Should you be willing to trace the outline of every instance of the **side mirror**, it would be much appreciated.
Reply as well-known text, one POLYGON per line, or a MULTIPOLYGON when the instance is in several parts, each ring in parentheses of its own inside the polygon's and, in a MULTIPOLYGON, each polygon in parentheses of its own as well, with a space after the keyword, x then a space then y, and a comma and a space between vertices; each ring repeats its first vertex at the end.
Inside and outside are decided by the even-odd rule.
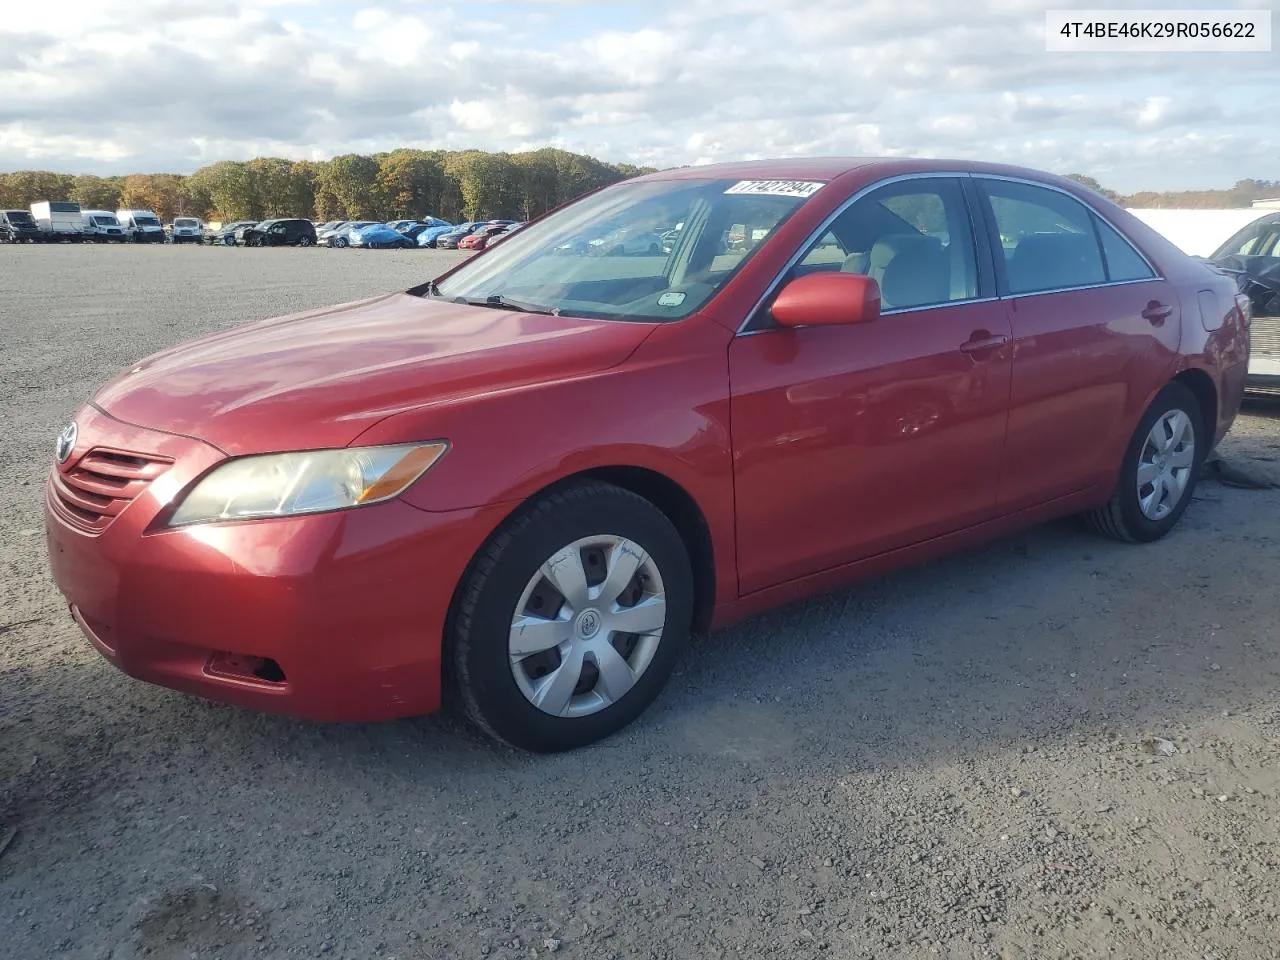
POLYGON ((870 277, 859 274, 839 272, 822 272, 799 277, 786 284, 774 300, 771 310, 774 320, 782 327, 822 326, 856 324, 872 321, 880 315, 881 299, 878 283, 870 277))

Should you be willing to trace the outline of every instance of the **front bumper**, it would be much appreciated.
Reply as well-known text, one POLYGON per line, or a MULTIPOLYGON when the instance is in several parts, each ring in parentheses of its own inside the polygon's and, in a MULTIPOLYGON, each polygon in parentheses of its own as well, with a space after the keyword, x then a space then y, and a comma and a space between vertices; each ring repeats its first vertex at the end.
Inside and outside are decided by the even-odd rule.
POLYGON ((451 595, 469 560, 500 519, 497 507, 432 514, 398 500, 330 514, 165 528, 154 523, 174 497, 224 455, 200 441, 132 427, 87 406, 78 416, 81 441, 67 462, 53 470, 45 489, 46 540, 53 577, 80 628, 107 659, 133 677, 214 700, 323 721, 374 721, 434 712, 440 704, 441 642, 451 595), (108 457, 133 456, 158 464, 159 473, 122 506, 103 504, 107 522, 89 520, 66 496, 83 490, 83 470, 105 451, 108 457))

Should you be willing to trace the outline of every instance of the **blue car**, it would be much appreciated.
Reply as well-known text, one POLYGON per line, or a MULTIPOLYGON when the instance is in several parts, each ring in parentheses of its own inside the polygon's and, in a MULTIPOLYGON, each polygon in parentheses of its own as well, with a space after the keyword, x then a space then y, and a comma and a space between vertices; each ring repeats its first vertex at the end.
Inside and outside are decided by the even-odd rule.
POLYGON ((473 224, 463 224, 459 225, 445 225, 428 227, 418 234, 417 242, 420 247, 436 247, 439 238, 467 227, 474 226, 473 224))
POLYGON ((422 229, 441 226, 452 226, 449 221, 440 218, 428 216, 417 220, 390 221, 388 225, 401 233, 418 235, 422 229))
POLYGON ((348 234, 348 243, 353 248, 380 249, 407 249, 415 247, 415 242, 387 224, 374 224, 351 230, 348 234))

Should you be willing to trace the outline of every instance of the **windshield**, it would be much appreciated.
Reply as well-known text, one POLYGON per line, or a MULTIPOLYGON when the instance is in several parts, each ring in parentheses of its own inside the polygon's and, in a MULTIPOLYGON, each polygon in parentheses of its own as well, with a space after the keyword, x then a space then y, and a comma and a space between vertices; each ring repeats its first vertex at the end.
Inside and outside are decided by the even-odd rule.
MULTIPOLYGON (((1211 259, 1219 259, 1230 256, 1248 256, 1267 255, 1265 248, 1268 244, 1270 238, 1274 238, 1280 225, 1280 218, 1273 220, 1268 216, 1247 225, 1222 244, 1212 255, 1211 259)), ((1277 255, 1274 251, 1270 255, 1277 255)))
POLYGON ((10 222, 16 224, 27 224, 35 222, 30 213, 23 211, 8 211, 7 216, 10 222))
POLYGON ((134 216, 134 221, 136 225, 153 226, 159 226, 160 223, 157 217, 144 215, 142 216, 134 216))
POLYGON ((589 196, 538 223, 523 228, 436 285, 433 294, 447 299, 604 319, 635 320, 678 320, 692 313, 720 289, 780 223, 824 185, 819 182, 707 180, 662 180, 622 183, 589 196))
POLYGON ((199 221, 192 218, 179 218, 174 220, 174 227, 195 227, 199 225, 199 221))
POLYGON ((96 225, 107 226, 118 226, 119 224, 117 218, 112 215, 96 215, 93 217, 93 221, 96 225))

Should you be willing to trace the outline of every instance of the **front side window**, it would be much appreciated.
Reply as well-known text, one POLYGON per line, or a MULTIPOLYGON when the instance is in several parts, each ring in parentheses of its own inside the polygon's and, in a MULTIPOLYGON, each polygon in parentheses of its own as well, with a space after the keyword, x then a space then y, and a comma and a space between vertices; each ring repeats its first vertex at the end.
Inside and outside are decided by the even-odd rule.
POLYGON ((604 319, 654 321, 679 320, 694 312, 719 291, 776 228, 824 185, 815 181, 681 179, 622 183, 599 192, 508 236, 503 242, 438 283, 434 296, 476 304, 604 319))
POLYGON ((1108 281, 1102 253, 1093 224, 1093 214, 1079 201, 1054 190, 1019 182, 984 180, 983 185, 999 236, 998 256, 1002 256, 1009 290, 1013 295, 1100 284, 1108 281))
POLYGON ((824 271, 843 271, 871 276, 879 284, 883 310, 930 306, 976 298, 978 289, 975 247, 963 190, 955 178, 925 178, 889 184, 861 197, 833 221, 828 231, 808 250, 793 271, 793 275, 824 271))

